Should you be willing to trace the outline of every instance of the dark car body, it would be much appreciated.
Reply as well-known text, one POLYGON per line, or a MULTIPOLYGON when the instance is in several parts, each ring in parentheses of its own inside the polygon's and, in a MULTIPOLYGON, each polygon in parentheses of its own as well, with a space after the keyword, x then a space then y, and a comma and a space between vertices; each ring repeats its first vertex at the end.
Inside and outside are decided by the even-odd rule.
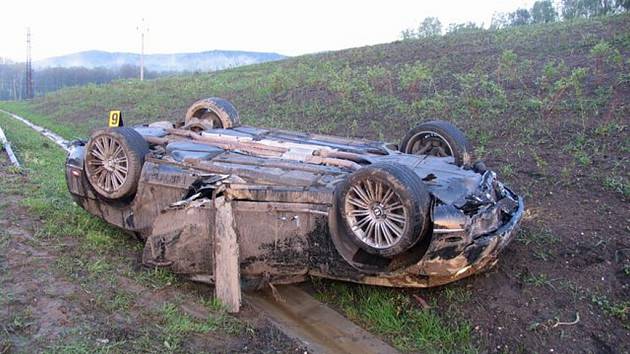
POLYGON ((375 285, 403 287, 429 287, 451 282, 492 266, 511 239, 524 210, 523 200, 500 182, 493 171, 466 168, 455 165, 452 157, 407 154, 397 151, 393 146, 380 142, 242 126, 229 129, 208 129, 193 136, 180 129, 170 129, 162 123, 134 128, 151 144, 151 152, 145 157, 135 194, 127 199, 113 201, 99 196, 91 186, 85 174, 85 142, 77 142, 67 158, 66 171, 68 187, 73 198, 84 209, 109 223, 136 234, 146 241, 142 263, 151 266, 165 267, 200 281, 212 282, 217 211, 228 204, 233 227, 238 237, 241 279, 244 286, 259 287, 269 283, 299 282, 310 276, 322 277, 375 285), (343 218, 335 200, 336 186, 356 171, 367 166, 390 163, 406 166, 419 177, 431 198, 427 227, 416 245, 396 256, 382 257, 367 253, 344 238, 339 223, 343 218), (208 144, 209 139, 221 144, 208 144))

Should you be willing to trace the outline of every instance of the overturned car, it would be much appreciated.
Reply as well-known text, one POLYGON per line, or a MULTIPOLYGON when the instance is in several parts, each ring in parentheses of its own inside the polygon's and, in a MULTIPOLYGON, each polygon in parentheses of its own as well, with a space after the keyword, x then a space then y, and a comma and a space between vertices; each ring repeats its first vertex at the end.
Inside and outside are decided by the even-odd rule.
POLYGON ((75 201, 86 210, 110 223, 133 233, 145 242, 142 260, 145 265, 165 267, 199 281, 213 282, 214 244, 221 235, 215 222, 218 214, 229 214, 229 223, 238 240, 238 258, 242 286, 257 289, 265 285, 298 282, 313 276, 377 285, 403 287, 431 287, 451 282, 492 266, 501 250, 509 243, 524 210, 523 200, 505 186, 480 161, 473 164, 470 145, 462 132, 446 121, 426 122, 409 131, 399 146, 379 142, 242 126, 238 112, 230 102, 218 97, 195 101, 182 120, 173 123, 159 122, 131 128, 119 127, 94 130, 88 141, 76 141, 66 162, 66 177, 69 190, 75 201))

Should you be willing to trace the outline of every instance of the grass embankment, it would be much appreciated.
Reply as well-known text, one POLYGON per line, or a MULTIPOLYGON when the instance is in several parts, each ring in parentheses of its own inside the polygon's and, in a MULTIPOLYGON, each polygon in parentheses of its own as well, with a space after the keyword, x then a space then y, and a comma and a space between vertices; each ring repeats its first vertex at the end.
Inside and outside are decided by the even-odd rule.
MULTIPOLYGON (((24 169, 9 169, 12 174, 0 179, 0 185, 3 195, 16 194, 24 196, 22 201, 35 218, 42 220, 33 240, 35 249, 41 241, 49 244, 58 254, 51 266, 61 275, 71 282, 79 285, 84 294, 73 294, 79 298, 83 295, 91 297, 88 304, 81 304, 80 298, 76 302, 94 312, 95 319, 87 323, 79 323, 55 343, 39 343, 40 347, 53 352, 135 352, 180 351, 188 348, 185 339, 196 333, 206 333, 213 332, 237 335, 249 330, 247 325, 228 315, 221 309, 221 305, 212 299, 190 290, 191 297, 157 300, 153 303, 140 303, 140 298, 147 295, 143 292, 137 293, 131 289, 151 290, 185 286, 170 273, 160 269, 150 270, 137 266, 137 254, 142 250, 142 244, 90 215, 73 203, 69 196, 63 175, 65 154, 61 149, 34 131, 0 112, 0 124, 13 145, 24 169), (114 315, 120 316, 127 325, 132 323, 138 326, 120 338, 109 340, 104 345, 98 342, 116 330, 109 318, 114 315), (182 311, 179 306, 191 298, 203 304, 209 314, 207 318, 196 318, 182 311), (121 281, 136 284, 137 288, 121 286, 121 281)), ((27 314, 20 322, 30 322, 27 314)), ((9 299, 11 294, 3 294, 3 299, 9 299)))

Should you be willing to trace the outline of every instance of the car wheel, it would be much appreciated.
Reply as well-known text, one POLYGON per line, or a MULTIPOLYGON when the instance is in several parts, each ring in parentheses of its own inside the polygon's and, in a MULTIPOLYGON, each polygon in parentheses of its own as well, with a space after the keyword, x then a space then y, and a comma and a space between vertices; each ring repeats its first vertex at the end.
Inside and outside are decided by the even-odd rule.
POLYGON ((223 128, 227 129, 240 126, 240 119, 238 111, 230 101, 220 98, 213 97, 196 101, 188 108, 183 126, 187 126, 192 124, 201 125, 211 128, 223 128))
POLYGON ((423 123, 410 130, 403 139, 399 151, 410 154, 438 156, 442 157, 453 156, 456 166, 470 166, 472 162, 472 147, 464 133, 452 124, 448 122, 440 120, 436 120, 423 123))
POLYGON ((136 191, 145 155, 149 152, 149 145, 139 133, 132 128, 119 127, 95 130, 86 145, 85 168, 86 176, 90 184, 99 196, 111 200, 121 199, 133 195, 136 191))
POLYGON ((419 176, 406 166, 392 163, 382 163, 362 168, 352 174, 344 181, 337 186, 335 192, 335 204, 340 210, 338 223, 344 226, 340 229, 345 233, 340 239, 348 239, 366 252, 383 257, 393 257, 409 249, 418 242, 429 222, 428 215, 430 204, 430 196, 419 176))

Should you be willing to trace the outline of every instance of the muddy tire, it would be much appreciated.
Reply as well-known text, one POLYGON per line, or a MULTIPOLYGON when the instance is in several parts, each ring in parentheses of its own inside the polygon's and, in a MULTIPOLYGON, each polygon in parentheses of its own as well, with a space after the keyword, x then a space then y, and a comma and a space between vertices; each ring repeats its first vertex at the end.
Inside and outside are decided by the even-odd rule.
POLYGON ((453 157, 456 165, 461 167, 463 166, 467 167, 471 165, 472 161, 472 146, 469 142, 464 133, 452 124, 448 122, 440 120, 436 120, 423 123, 410 130, 403 139, 399 151, 410 154, 440 156, 444 157, 449 156, 453 157))
POLYGON ((240 126, 240 117, 238 112, 234 106, 230 101, 220 98, 212 97, 210 98, 202 99, 195 102, 191 105, 187 111, 184 122, 179 125, 188 126, 192 124, 203 125, 210 128, 223 128, 227 129, 240 126))
POLYGON ((119 127, 95 130, 92 134, 85 148, 85 172, 88 181, 98 195, 108 200, 116 200, 132 196, 136 191, 145 156, 149 151, 149 145, 139 133, 131 128, 119 127))
POLYGON ((362 168, 352 174, 344 181, 337 186, 335 192, 335 204, 339 210, 337 224, 342 226, 338 229, 343 233, 337 238, 348 240, 365 251, 378 256, 390 258, 407 250, 416 244, 424 233, 429 223, 430 196, 419 176, 406 166, 392 163, 382 163, 362 168))

